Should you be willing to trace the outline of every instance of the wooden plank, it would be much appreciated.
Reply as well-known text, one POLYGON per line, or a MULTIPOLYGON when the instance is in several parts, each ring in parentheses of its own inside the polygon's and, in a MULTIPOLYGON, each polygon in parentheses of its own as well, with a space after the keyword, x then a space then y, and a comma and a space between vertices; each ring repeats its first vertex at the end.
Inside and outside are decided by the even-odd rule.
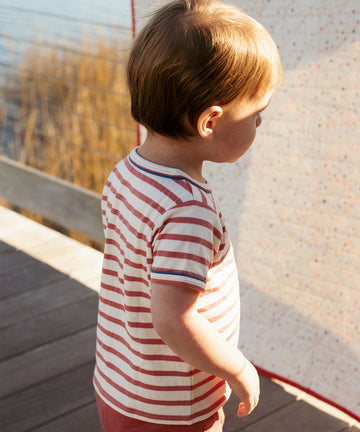
POLYGON ((293 402, 252 424, 243 428, 239 428, 238 431, 245 432, 262 432, 266 431, 287 432, 318 432, 322 431, 331 432, 341 432, 348 427, 348 424, 322 411, 321 411, 301 400, 293 402))
POLYGON ((8 297, 22 294, 33 289, 37 288, 66 277, 64 274, 55 270, 51 267, 29 256, 7 244, 0 242, 0 247, 2 250, 0 258, 1 287, 0 294, 0 300, 3 300, 8 297), (11 266, 11 260, 15 261, 19 264, 15 268, 11 266), (7 265, 5 265, 9 257, 11 258, 7 265), (5 251, 5 246, 7 247, 5 251))
POLYGON ((232 394, 229 400, 224 407, 225 419, 224 432, 237 432, 244 429, 247 426, 267 416, 281 408, 295 401, 296 397, 284 391, 280 386, 276 384, 268 378, 260 375, 261 395, 260 400, 258 405, 254 411, 249 416, 241 418, 237 417, 237 411, 239 400, 235 394, 232 394))
POLYGON ((10 271, 14 271, 18 268, 20 268, 26 265, 28 261, 27 255, 22 253, 22 252, 15 249, 14 249, 1 253, 0 264, 0 276, 2 279, 2 276, 10 271))
POLYGON ((85 330, 67 337, 37 348, 10 359, 6 361, 0 362, 0 398, 4 397, 48 379, 89 362, 94 359, 96 334, 95 325, 93 328, 85 330))
POLYGON ((75 231, 101 243, 104 242, 101 214, 100 195, 47 174, 14 161, 0 155, 0 196, 8 202, 38 214, 59 225, 75 231))
POLYGON ((84 431, 89 432, 99 432, 102 430, 99 419, 96 403, 91 403, 59 418, 35 429, 33 429, 33 432, 80 432, 84 431))
POLYGON ((15 432, 26 431, 56 419, 85 405, 92 403, 95 399, 92 382, 92 378, 94 367, 94 363, 89 363, 78 368, 67 372, 54 378, 3 399, 0 405, 1 432, 15 432))
POLYGON ((97 294, 89 290, 89 296, 84 299, 77 301, 73 301, 60 308, 51 311, 47 311, 34 317, 16 323, 0 330, 0 360, 4 360, 29 350, 51 342, 96 325, 98 298, 97 294))
POLYGON ((35 317, 47 311, 57 309, 65 305, 84 298, 94 295, 93 291, 76 281, 65 276, 64 278, 51 284, 35 289, 30 292, 26 292, 20 295, 8 298, 1 302, 0 307, 0 313, 1 319, 0 328, 9 326, 18 322, 20 316, 22 321, 23 320, 35 317))

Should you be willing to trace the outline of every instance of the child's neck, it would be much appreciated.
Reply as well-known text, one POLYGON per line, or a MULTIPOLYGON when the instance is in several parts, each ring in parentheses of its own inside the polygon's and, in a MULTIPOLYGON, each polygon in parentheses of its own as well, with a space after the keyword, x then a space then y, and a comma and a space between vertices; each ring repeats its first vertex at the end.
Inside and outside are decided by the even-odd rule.
POLYGON ((141 157, 155 163, 165 166, 181 170, 197 181, 204 182, 202 171, 203 160, 197 151, 198 145, 196 138, 185 141, 179 141, 158 135, 152 134, 149 133, 144 143, 138 148, 138 152, 141 157))

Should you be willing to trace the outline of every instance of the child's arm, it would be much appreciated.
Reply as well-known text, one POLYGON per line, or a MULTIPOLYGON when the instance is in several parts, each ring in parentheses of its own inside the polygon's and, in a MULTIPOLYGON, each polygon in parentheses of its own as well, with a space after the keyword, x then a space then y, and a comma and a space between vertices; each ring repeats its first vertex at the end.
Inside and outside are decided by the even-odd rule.
POLYGON ((198 369, 226 380, 234 392, 242 401, 239 406, 238 417, 247 416, 257 405, 259 398, 259 378, 255 368, 236 347, 227 342, 209 322, 208 320, 197 312, 197 301, 200 294, 196 291, 185 287, 155 283, 151 285, 152 291, 152 314, 154 327, 163 340, 180 358, 198 369))

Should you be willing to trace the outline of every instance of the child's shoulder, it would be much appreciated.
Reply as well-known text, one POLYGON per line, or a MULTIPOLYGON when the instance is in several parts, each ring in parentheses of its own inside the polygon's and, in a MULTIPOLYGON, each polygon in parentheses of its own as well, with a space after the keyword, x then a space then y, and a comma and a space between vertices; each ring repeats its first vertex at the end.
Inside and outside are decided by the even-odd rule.
POLYGON ((165 166, 145 159, 139 155, 135 148, 125 160, 122 169, 130 170, 129 171, 133 177, 133 182, 141 184, 141 189, 146 192, 149 198, 154 197, 162 201, 169 201, 169 206, 178 205, 193 205, 214 207, 214 203, 212 191, 208 184, 197 181, 181 170, 176 168, 165 166))

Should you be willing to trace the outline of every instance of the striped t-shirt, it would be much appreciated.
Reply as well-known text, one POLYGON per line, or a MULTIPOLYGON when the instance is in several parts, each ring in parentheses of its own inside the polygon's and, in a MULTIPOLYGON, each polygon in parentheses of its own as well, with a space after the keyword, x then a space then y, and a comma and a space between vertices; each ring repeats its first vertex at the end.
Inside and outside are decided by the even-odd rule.
POLYGON ((207 418, 216 412, 228 399, 230 391, 226 382, 219 378, 200 371, 180 359, 160 338, 153 326, 151 312, 151 281, 172 285, 180 285, 200 291, 198 309, 228 341, 237 346, 238 341, 240 304, 238 278, 230 240, 221 215, 207 184, 197 182, 180 170, 166 167, 145 160, 134 149, 127 158, 118 163, 110 175, 104 189, 102 203, 105 244, 98 314, 96 365, 94 376, 94 385, 99 396, 111 407, 124 415, 147 422, 169 424, 191 424, 207 418))

